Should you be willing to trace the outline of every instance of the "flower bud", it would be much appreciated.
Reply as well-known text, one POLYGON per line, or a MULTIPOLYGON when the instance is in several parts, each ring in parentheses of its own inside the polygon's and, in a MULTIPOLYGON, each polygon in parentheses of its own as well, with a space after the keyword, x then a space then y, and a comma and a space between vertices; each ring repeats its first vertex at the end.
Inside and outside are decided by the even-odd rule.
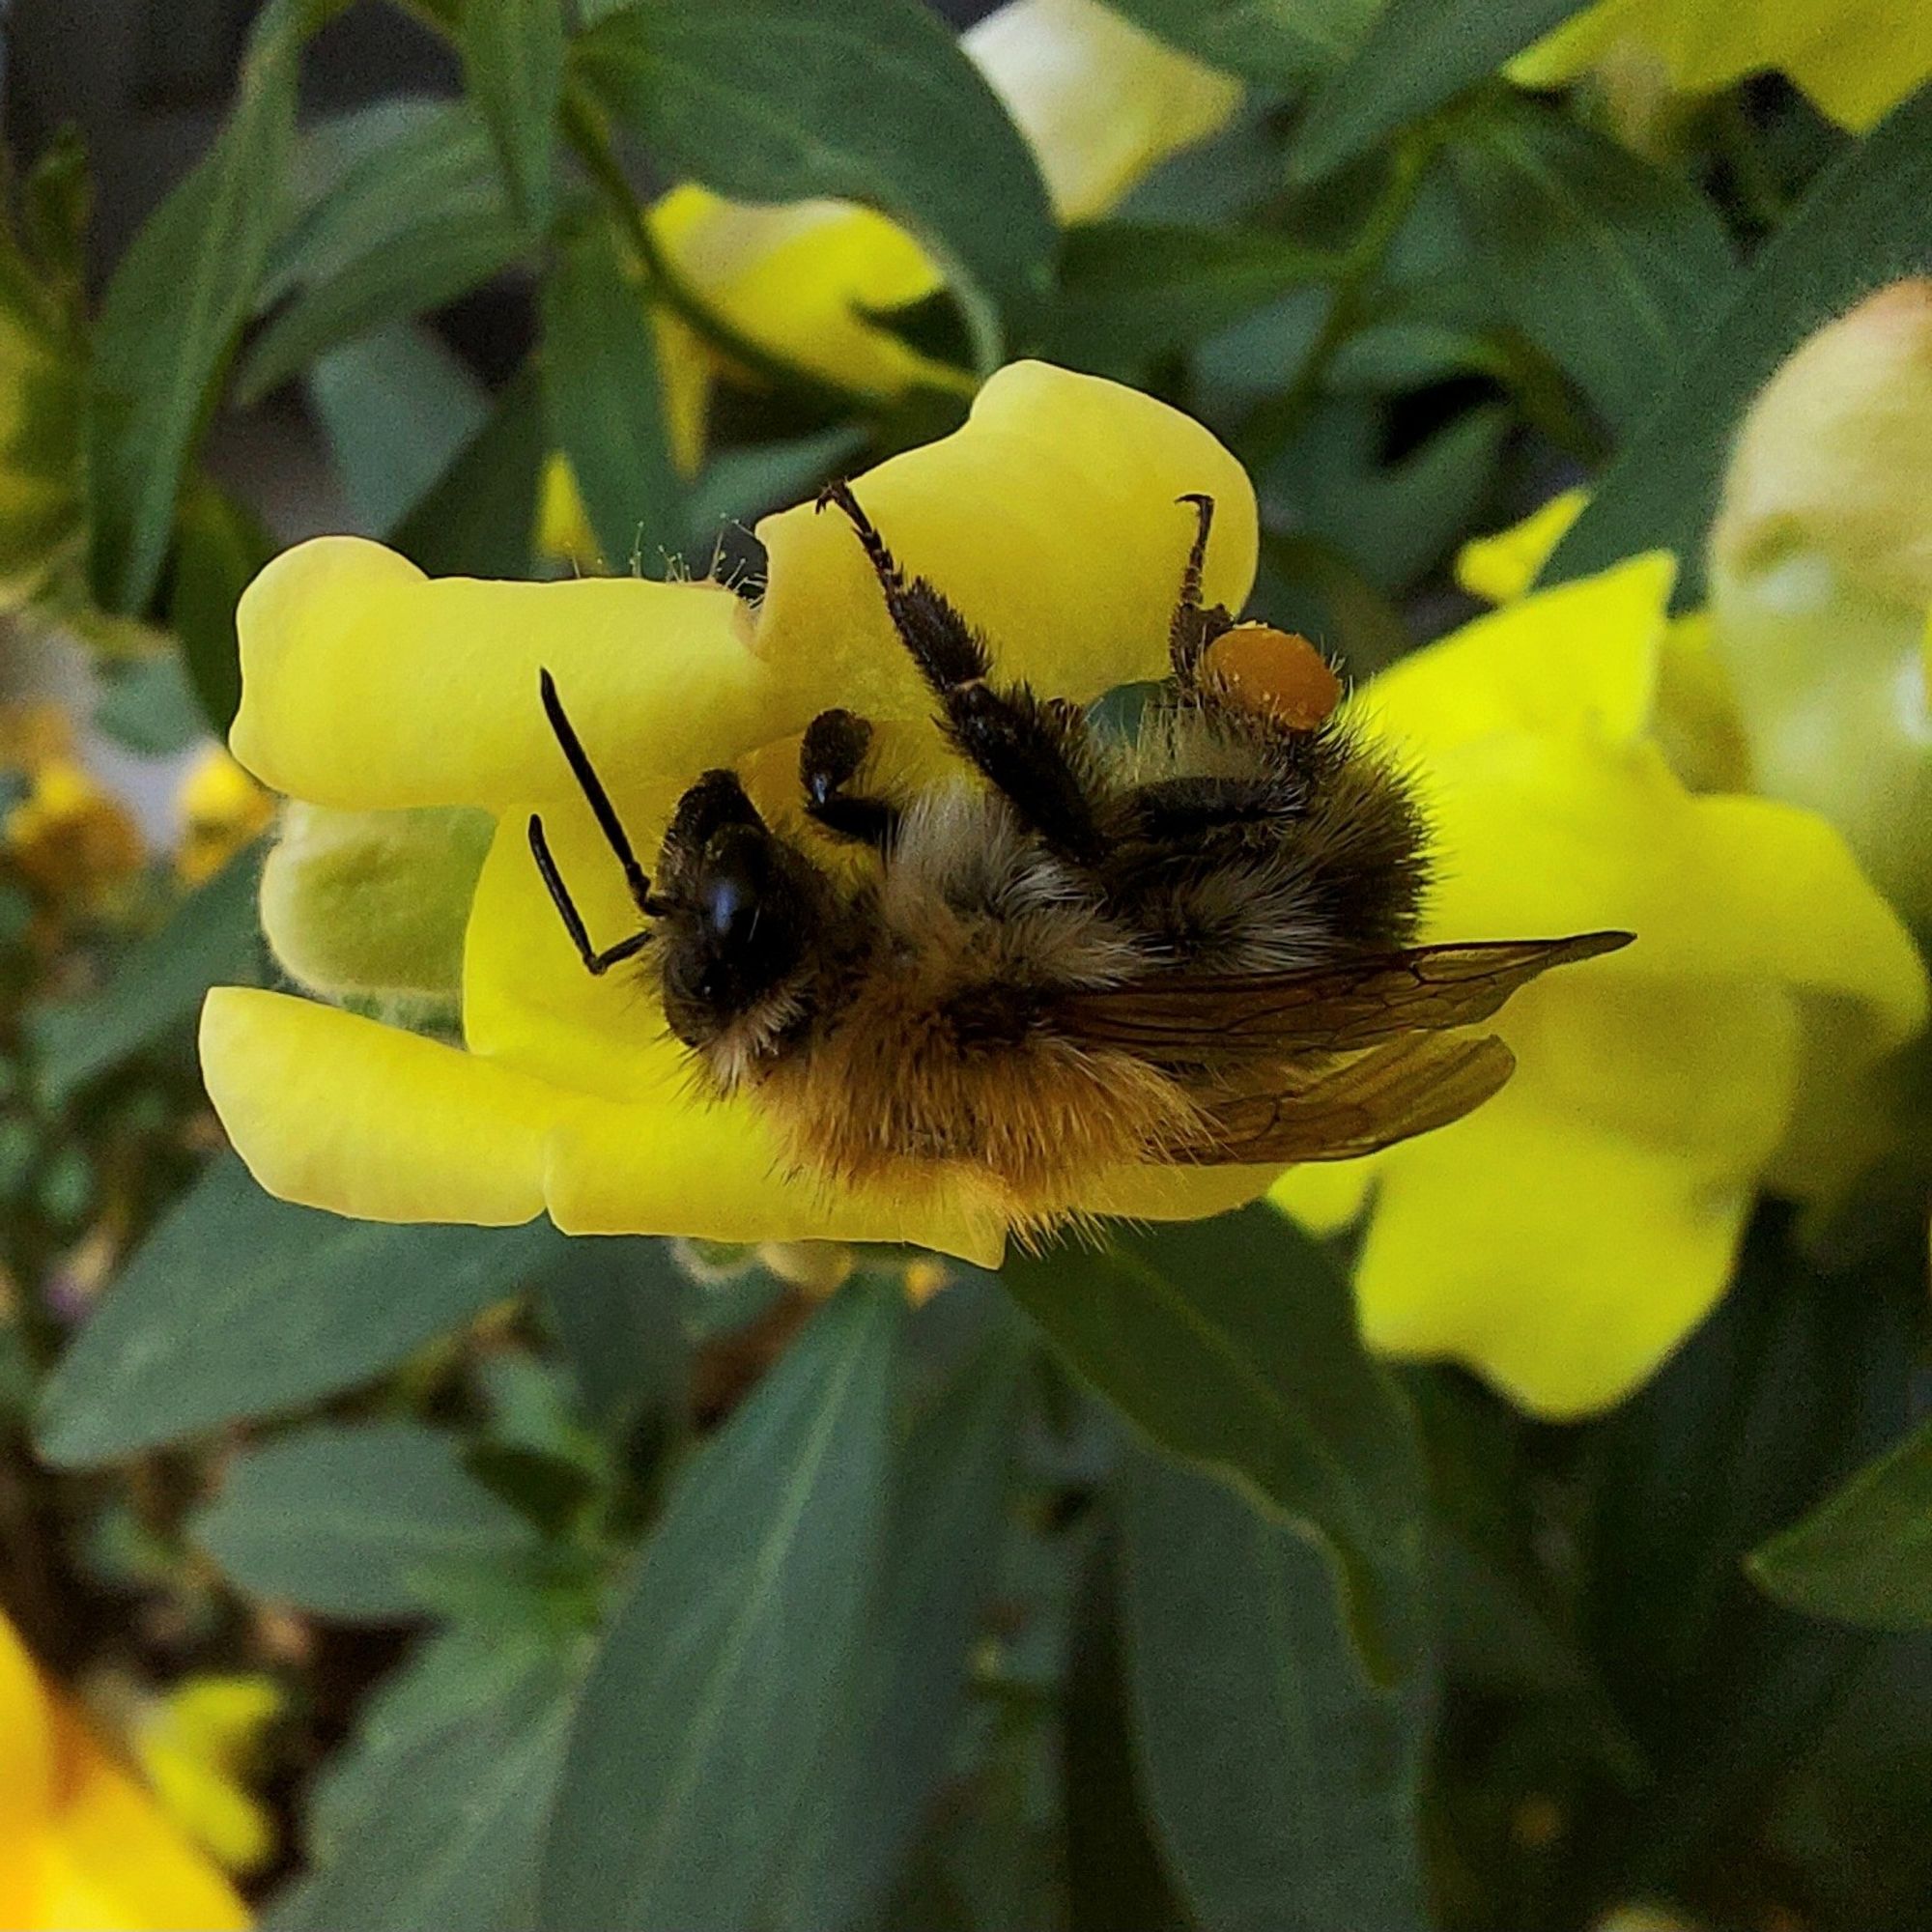
POLYGON ((1711 646, 1728 675, 1758 791, 1816 810, 1844 832, 1870 876, 1914 924, 1932 928, 1932 717, 1927 701, 1925 629, 1932 594, 1932 280, 1897 282, 1814 334, 1785 362, 1751 407, 1733 457, 1710 548, 1711 646))
POLYGON ((460 1001, 464 940, 476 884, 491 839, 494 822, 486 812, 462 808, 355 811, 292 801, 284 810, 279 838, 264 867, 261 895, 262 927, 280 965, 302 987, 333 1001, 373 1007, 401 1021, 428 1021, 456 1011, 460 1001))

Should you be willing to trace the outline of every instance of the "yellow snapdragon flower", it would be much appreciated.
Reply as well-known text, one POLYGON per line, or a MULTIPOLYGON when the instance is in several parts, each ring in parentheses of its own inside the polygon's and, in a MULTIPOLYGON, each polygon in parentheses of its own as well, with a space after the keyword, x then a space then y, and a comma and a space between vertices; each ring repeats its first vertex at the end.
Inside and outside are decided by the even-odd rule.
MULTIPOLYGON (((635 917, 537 702, 538 667, 550 668, 641 850, 652 850, 677 797, 702 769, 731 764, 775 816, 793 814, 798 733, 822 707, 843 705, 929 744, 931 700, 890 625, 869 569, 847 530, 805 504, 761 522, 770 583, 756 611, 724 585, 616 578, 532 584, 428 579, 403 557, 361 539, 320 538, 271 562, 240 606, 244 697, 231 738, 240 762, 291 799, 374 815, 458 810, 488 814, 496 835, 461 908, 461 1048, 288 994, 225 987, 209 996, 200 1036, 208 1090, 237 1148, 266 1188, 285 1198, 370 1219, 517 1224, 546 1210, 566 1231, 672 1233, 724 1241, 903 1240, 993 1264, 1007 1230, 976 1195, 921 1205, 784 1176, 767 1126, 751 1101, 708 1102, 695 1093, 688 1054, 665 1035, 653 989, 635 976, 586 976, 529 860, 525 822, 538 808, 594 931, 635 917)), ((1239 466, 1206 429, 1161 403, 1113 384, 1024 362, 991 378, 957 434, 887 462, 861 480, 861 495, 912 566, 929 575, 997 641, 1004 672, 1080 700, 1165 671, 1168 623, 1189 533, 1175 497, 1205 490, 1219 504, 1207 595, 1238 607, 1255 572, 1255 495, 1239 466)), ((1269 1171, 1129 1167, 1078 1206, 1159 1219, 1208 1214, 1261 1192, 1269 1171)), ((312 977, 347 996, 353 975, 317 959, 312 977)))
MULTIPOLYGON (((773 206, 736 203, 689 183, 669 190, 647 213, 657 242, 682 278, 743 337, 798 369, 868 395, 891 398, 922 384, 962 391, 972 386, 955 368, 922 354, 868 318, 911 306, 941 289, 943 275, 912 236, 877 211, 827 198, 773 206)), ((960 37, 962 47, 999 97, 1034 152, 1061 221, 1085 221, 1106 212, 1158 163, 1214 132, 1232 117, 1243 97, 1239 84, 1162 43, 1094 0, 1011 0, 960 37)), ((698 466, 715 360, 707 345, 673 316, 658 314, 656 337, 673 455, 688 471, 698 466)), ((546 468, 536 537, 541 553, 596 568, 600 553, 566 461, 554 456, 546 468)))
POLYGON ((1415 763, 1437 834, 1437 879, 1427 937, 1622 926, 1639 934, 1630 951, 1528 987, 1495 1024, 1519 1057, 1511 1086, 1468 1120, 1364 1161, 1293 1171, 1273 1190, 1277 1203, 1321 1228, 1371 1212, 1355 1280, 1366 1338, 1390 1354, 1462 1360, 1535 1413, 1568 1419, 1607 1406, 1634 1389, 1710 1309, 1728 1279, 1741 1231, 1761 1183, 1805 1192, 1820 1121, 1926 1018, 1926 974, 1909 937, 1833 829, 1810 811, 1732 791, 1691 788, 1667 753, 1666 714, 1680 686, 1696 695, 1697 631, 1666 617, 1675 566, 1665 555, 1641 556, 1587 581, 1522 594, 1581 502, 1568 497, 1506 537, 1470 548, 1460 574, 1503 607, 1396 665, 1353 700, 1370 727, 1398 740, 1415 763))
POLYGON ((0 846, 21 873, 48 899, 76 905, 91 902, 129 876, 143 862, 141 834, 127 808, 83 765, 75 751, 71 724, 58 705, 0 706, 0 772, 11 771, 24 780, 25 791, 0 817, 0 846))
POLYGON ((141 1784, 107 1752, 68 1701, 42 1676, 10 1623, 0 1615, 0 1924, 23 1932, 76 1932, 79 1927, 104 1932, 217 1932, 250 1923, 248 1911, 219 1871, 177 1833, 141 1784))
POLYGON ((177 875, 189 886, 205 882, 270 823, 274 810, 272 798, 218 745, 210 747, 192 765, 177 791, 176 801, 183 819, 175 860, 177 875))
POLYGON ((284 1695, 273 1681, 261 1675, 197 1674, 146 1700, 130 1724, 130 1745, 147 1781, 170 1820, 228 1871, 244 1875, 263 1867, 274 1851, 274 1827, 270 1814, 249 1784, 258 1766, 264 1735, 283 1711, 284 1695))
POLYGON ((1527 87, 1552 86, 1606 62, 1625 48, 1635 48, 1660 62, 1671 86, 1685 93, 1709 93, 1767 68, 1781 70, 1827 114, 1854 132, 1865 129, 1932 75, 1932 12, 1911 0, 1599 0, 1510 63, 1509 77, 1527 87))

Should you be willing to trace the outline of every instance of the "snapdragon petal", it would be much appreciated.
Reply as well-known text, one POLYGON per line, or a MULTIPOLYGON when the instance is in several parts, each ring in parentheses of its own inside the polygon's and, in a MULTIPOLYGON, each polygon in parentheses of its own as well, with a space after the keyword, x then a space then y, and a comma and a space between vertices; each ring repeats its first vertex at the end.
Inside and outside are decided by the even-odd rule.
POLYGON ((1500 731, 1629 742, 1645 730, 1653 706, 1675 561, 1659 553, 1631 560, 1594 577, 1526 596, 1477 618, 1449 637, 1399 661, 1351 700, 1351 711, 1377 731, 1415 753, 1433 756, 1500 731))
POLYGON ((782 1153, 752 1102, 699 1099, 690 1085, 635 1104, 589 1102, 561 1122, 550 1144, 546 1189, 552 1218, 568 1234, 668 1233, 735 1243, 826 1239, 849 1242, 908 1242, 996 1267, 1004 1251, 1005 1224, 990 1196, 943 1185, 918 1197, 871 1189, 857 1192, 786 1172, 782 1153))
MULTIPOLYGON (((967 424, 951 437, 895 457, 854 481, 855 494, 909 574, 926 576, 991 643, 996 677, 1026 680, 1037 691, 1086 701, 1120 684, 1165 675, 1169 623, 1196 523, 1193 509, 1175 500, 1185 492, 1212 495, 1217 508, 1206 574, 1207 598, 1238 610, 1253 581, 1258 545, 1255 494, 1238 463, 1203 425, 1160 402, 1117 384, 1032 361, 1003 368, 980 392, 967 424)), ((770 557, 770 582, 758 625, 758 647, 780 672, 869 718, 929 717, 933 703, 889 624, 877 581, 843 516, 803 505, 764 519, 756 528, 770 557)))
POLYGON ((199 1042, 206 1088, 236 1150, 264 1187, 281 1199, 368 1220, 516 1225, 541 1212, 544 1138, 568 1101, 540 1082, 448 1046, 334 1009, 272 991, 227 987, 212 990, 204 1006, 199 1042))
POLYGON ((1660 58, 1673 86, 1687 92, 1713 92, 1752 71, 1779 68, 1831 117, 1856 132, 1867 128, 1932 72, 1932 21, 1921 8, 1898 7, 1889 0, 1777 0, 1777 4, 1739 6, 1732 0, 1600 0, 1511 62, 1506 71, 1520 86, 1544 87, 1571 78, 1605 58, 1622 42, 1637 43, 1660 58))
POLYGON ((734 593, 712 583, 659 583, 625 577, 545 583, 427 578, 404 557, 365 539, 325 536, 298 546, 270 562, 245 591, 238 611, 244 696, 230 740, 236 756, 265 783, 314 803, 361 809, 464 804, 497 809, 513 800, 567 798, 577 789, 538 702, 538 668, 550 668, 587 746, 615 791, 658 774, 694 774, 782 730, 772 715, 777 683, 750 645, 750 614, 734 593))
POLYGON ((1397 1356, 1456 1359, 1474 1369, 1533 1413, 1567 1420, 1607 1406, 1635 1387, 1708 1311, 1722 1291, 1753 1192, 1748 1181, 1711 1186, 1688 1173, 1677 1150, 1646 1148, 1582 1119, 1512 1102, 1506 1094, 1385 1167, 1355 1278, 1365 1339, 1377 1350, 1397 1356))
POLYGON ((1062 222, 1086 221, 1107 212, 1155 164, 1215 132, 1238 109, 1242 85, 1157 40, 1095 0, 1010 0, 962 35, 961 45, 984 74, 1033 149, 1062 222))

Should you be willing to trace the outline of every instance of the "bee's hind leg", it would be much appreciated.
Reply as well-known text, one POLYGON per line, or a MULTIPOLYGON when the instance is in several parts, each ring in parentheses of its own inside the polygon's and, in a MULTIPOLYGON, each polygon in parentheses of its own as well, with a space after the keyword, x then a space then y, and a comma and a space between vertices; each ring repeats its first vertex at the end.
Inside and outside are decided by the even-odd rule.
POLYGON ((896 838, 900 817, 900 807, 892 799, 848 789, 861 771, 871 744, 872 728, 868 722, 844 709, 828 709, 812 720, 803 738, 800 753, 800 782, 805 795, 805 811, 817 825, 838 837, 883 852, 896 838))
POLYGON ((846 483, 835 482, 820 495, 819 507, 834 503, 849 519, 881 584, 894 629, 939 699, 951 741, 1011 804, 1027 824, 1049 847, 1085 867, 1098 866, 1105 854, 1097 781, 1093 772, 1084 716, 1078 706, 1057 698, 1039 698, 1023 685, 997 687, 986 643, 932 584, 922 577, 908 579, 846 483))
POLYGON ((1183 568, 1179 600, 1170 621, 1169 646, 1173 679, 1184 692, 1196 689, 1201 661, 1209 644, 1236 625, 1235 616, 1222 605, 1204 607, 1202 600, 1205 560, 1214 514, 1215 500, 1210 495, 1192 493, 1177 497, 1177 503, 1194 506, 1198 519, 1197 530, 1183 568))

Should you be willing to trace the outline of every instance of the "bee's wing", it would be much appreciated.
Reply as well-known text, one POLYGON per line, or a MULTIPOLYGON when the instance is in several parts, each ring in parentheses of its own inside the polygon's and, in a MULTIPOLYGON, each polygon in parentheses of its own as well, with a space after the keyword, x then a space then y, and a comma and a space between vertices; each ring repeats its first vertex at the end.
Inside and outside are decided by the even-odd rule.
POLYGON ((1276 975, 1168 975, 1066 996, 1057 1005, 1057 1018, 1073 1036, 1156 1059, 1212 1060, 1362 1048, 1410 1033, 1471 1025, 1492 1016, 1516 990, 1548 969, 1611 952, 1630 943, 1629 932, 1599 932, 1558 939, 1432 946, 1343 964, 1276 975))
POLYGON ((1180 1163, 1206 1165, 1339 1160, 1367 1154, 1462 1118, 1501 1089, 1516 1064, 1508 1047, 1495 1036, 1447 1037, 1420 1032, 1358 1055, 1284 1093, 1242 1095, 1208 1104, 1203 1136, 1174 1150, 1168 1158, 1180 1163))

